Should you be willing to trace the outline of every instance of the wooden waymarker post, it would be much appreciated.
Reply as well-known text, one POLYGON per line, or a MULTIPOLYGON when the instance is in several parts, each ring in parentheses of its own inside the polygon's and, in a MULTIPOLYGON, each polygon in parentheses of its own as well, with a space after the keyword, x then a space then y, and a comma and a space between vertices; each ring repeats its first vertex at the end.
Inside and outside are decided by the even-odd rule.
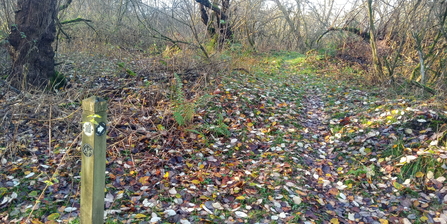
POLYGON ((103 99, 93 96, 82 101, 82 107, 83 111, 82 118, 82 125, 83 129, 81 150, 82 154, 81 183, 80 216, 81 224, 95 224, 104 223, 105 168, 106 160, 106 142, 107 102, 103 99))

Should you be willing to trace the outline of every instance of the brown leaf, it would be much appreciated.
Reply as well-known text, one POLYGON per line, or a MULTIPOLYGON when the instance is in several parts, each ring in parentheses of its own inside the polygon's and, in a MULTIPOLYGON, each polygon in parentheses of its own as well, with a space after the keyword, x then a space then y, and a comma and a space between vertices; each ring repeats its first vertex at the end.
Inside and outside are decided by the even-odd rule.
POLYGON ((344 126, 350 124, 351 123, 350 118, 351 117, 346 117, 342 119, 339 121, 339 124, 344 126))
POLYGON ((139 178, 139 182, 143 185, 149 185, 149 178, 151 177, 147 176, 144 176, 139 178))
POLYGON ((332 188, 330 189, 329 189, 328 193, 335 196, 338 195, 339 191, 337 188, 332 188))

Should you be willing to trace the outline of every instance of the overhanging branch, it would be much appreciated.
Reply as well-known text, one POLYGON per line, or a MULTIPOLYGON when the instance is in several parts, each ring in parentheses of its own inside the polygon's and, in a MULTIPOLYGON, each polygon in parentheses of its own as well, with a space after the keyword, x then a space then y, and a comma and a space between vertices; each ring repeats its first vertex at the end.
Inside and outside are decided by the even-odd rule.
POLYGON ((345 31, 353 33, 357 35, 363 39, 363 40, 368 41, 369 41, 370 37, 370 34, 367 32, 363 32, 359 30, 361 29, 350 27, 336 28, 332 27, 330 28, 322 34, 320 36, 317 40, 317 44, 323 36, 332 31, 345 31))

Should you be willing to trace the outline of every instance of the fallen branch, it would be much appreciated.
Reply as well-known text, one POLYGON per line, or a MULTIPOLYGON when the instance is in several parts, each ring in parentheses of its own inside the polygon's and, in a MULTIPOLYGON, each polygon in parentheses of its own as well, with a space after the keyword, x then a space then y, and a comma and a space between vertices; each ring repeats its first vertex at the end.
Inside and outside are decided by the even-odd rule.
POLYGON ((412 81, 414 80, 410 81, 410 84, 417 87, 421 88, 425 91, 429 92, 430 94, 434 95, 438 94, 435 92, 437 91, 433 89, 416 81, 412 81))
POLYGON ((81 18, 76 18, 76 19, 61 21, 60 24, 62 25, 71 23, 82 22, 87 22, 85 23, 89 22, 92 22, 92 20, 85 19, 81 18))
POLYGON ((6 81, 0 80, 0 86, 4 86, 3 85, 7 87, 7 89, 8 89, 12 90, 18 94, 21 94, 21 91, 5 82, 6 81))

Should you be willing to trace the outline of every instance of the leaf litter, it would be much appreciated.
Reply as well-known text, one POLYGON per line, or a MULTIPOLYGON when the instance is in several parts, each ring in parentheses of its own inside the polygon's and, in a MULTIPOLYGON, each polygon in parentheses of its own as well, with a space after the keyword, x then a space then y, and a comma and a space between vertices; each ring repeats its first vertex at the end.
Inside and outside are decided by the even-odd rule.
MULTIPOLYGON (((446 116, 440 112, 436 112, 423 102, 413 99, 390 99, 336 79, 329 73, 315 69, 310 72, 302 72, 310 65, 289 60, 291 55, 274 58, 263 58, 253 74, 227 73, 210 93, 205 102, 197 103, 193 122, 188 126, 177 125, 169 107, 169 101, 160 96, 155 108, 145 107, 145 96, 152 96, 143 87, 137 85, 107 89, 109 99, 111 123, 109 131, 105 202, 106 217, 109 222, 134 223, 147 221, 151 223, 322 223, 445 223, 447 215, 446 158, 446 116)), ((3 220, 14 223, 25 220, 33 206, 37 205, 33 223, 72 220, 79 216, 79 139, 72 135, 71 142, 77 147, 61 170, 59 163, 65 152, 63 147, 51 157, 37 151, 14 159, 3 157, 1 163, 3 172, 0 176, 0 214, 3 220), (38 198, 44 188, 44 198, 38 198), (59 206, 49 210, 53 203, 59 206), (58 175, 50 175, 58 169, 58 175)), ((46 143, 24 143, 24 147, 33 146, 38 148, 46 143)), ((121 82, 126 79, 103 78, 109 83, 121 82)), ((34 128, 46 122, 32 120, 34 128)))

